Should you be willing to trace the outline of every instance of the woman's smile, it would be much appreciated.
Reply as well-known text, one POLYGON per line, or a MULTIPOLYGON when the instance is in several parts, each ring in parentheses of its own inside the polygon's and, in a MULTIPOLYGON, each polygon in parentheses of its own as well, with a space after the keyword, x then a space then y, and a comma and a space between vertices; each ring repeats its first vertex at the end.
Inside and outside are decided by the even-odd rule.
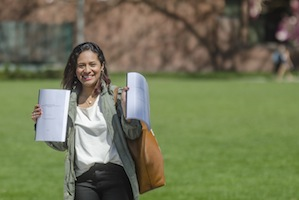
POLYGON ((86 80, 84 81, 88 81, 92 79, 94 77, 91 75, 83 75, 82 78, 86 80))

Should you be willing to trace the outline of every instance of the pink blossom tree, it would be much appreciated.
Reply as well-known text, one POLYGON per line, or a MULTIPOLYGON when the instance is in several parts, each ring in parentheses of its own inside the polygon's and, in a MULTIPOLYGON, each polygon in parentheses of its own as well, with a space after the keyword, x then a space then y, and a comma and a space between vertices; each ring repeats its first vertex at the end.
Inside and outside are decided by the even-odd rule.
POLYGON ((299 44, 299 0, 291 0, 290 3, 291 15, 287 16, 287 15, 283 17, 278 26, 277 32, 276 33, 276 37, 278 41, 284 42, 288 41, 292 43, 293 45, 298 46, 299 44))

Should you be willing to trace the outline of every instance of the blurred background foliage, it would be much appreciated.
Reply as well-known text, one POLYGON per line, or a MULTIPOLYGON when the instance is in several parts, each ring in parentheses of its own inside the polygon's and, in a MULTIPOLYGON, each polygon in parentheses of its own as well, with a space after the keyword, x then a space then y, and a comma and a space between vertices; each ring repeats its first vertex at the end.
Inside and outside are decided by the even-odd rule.
POLYGON ((226 71, 241 72, 266 72, 271 73, 273 69, 272 55, 280 43, 286 44, 291 50, 291 56, 297 70, 298 63, 298 35, 298 0, 220 0, 216 1, 194 0, 169 0, 163 1, 151 0, 24 0, 3 0, 0 6, 0 77, 28 77, 58 74, 64 66, 70 52, 75 45, 84 41, 92 41, 98 43, 103 50, 108 61, 110 71, 117 72, 131 71, 158 72, 176 72, 199 73, 226 71), (6 76, 8 74, 16 73, 17 75, 6 76))

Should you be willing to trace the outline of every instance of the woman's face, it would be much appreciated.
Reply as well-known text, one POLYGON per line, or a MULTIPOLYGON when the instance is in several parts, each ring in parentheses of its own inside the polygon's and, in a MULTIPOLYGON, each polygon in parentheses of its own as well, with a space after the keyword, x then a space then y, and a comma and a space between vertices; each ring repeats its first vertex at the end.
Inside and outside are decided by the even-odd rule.
POLYGON ((82 84, 83 89, 84 88, 94 88, 101 75, 101 71, 103 67, 100 62, 97 54, 89 50, 85 50, 87 51, 84 51, 79 55, 77 60, 76 75, 78 79, 82 84))

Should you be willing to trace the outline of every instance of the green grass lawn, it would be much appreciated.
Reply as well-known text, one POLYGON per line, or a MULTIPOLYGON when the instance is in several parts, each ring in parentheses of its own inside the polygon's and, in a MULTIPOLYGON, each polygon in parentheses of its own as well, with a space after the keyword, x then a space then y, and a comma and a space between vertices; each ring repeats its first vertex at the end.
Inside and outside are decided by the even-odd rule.
MULTIPOLYGON (((164 155, 167 185, 161 188, 142 195, 141 200, 270 200, 299 200, 299 141, 298 104, 299 96, 298 89, 299 83, 280 83, 269 80, 243 79, 220 80, 212 79, 168 77, 159 77, 149 76, 148 80, 150 89, 152 126, 157 137, 164 155)), ((41 142, 34 142, 33 123, 30 118, 32 109, 37 100, 38 88, 59 88, 61 82, 53 80, 34 80, 32 81, 0 81, 1 112, 0 129, 0 200, 54 200, 63 199, 64 153, 54 151, 41 142)), ((124 85, 125 81, 123 76, 115 75, 111 78, 116 85, 124 85)))

